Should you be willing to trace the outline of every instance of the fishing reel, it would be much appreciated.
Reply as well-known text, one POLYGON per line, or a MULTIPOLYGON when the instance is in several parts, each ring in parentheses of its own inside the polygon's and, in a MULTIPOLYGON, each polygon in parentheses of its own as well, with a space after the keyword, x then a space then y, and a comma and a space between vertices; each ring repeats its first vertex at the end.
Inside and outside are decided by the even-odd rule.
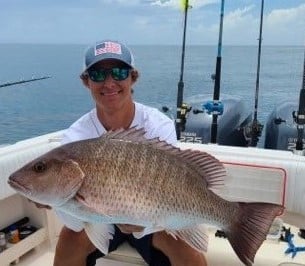
POLYGON ((223 114, 224 110, 224 106, 222 102, 220 101, 212 101, 212 100, 207 102, 202 105, 202 109, 206 111, 208 114, 221 115, 223 114))
POLYGON ((180 108, 178 109, 179 113, 179 119, 176 119, 176 122, 180 124, 181 131, 184 131, 185 130, 185 126, 187 117, 187 114, 191 111, 192 107, 193 106, 188 106, 188 104, 184 103, 182 103, 180 108))
POLYGON ((261 137, 264 125, 259 122, 258 120, 254 120, 244 128, 244 133, 245 139, 247 139, 249 143, 250 143, 252 147, 256 147, 259 140, 259 137, 261 137))
POLYGON ((183 132, 185 128, 185 126, 187 116, 187 114, 191 111, 192 107, 185 103, 182 103, 180 110, 180 116, 182 128, 183 132))
POLYGON ((185 103, 182 103, 180 110, 180 113, 181 119, 186 119, 187 115, 187 113, 191 111, 192 107, 185 103))
POLYGON ((293 111, 292 114, 294 120, 297 125, 305 125, 305 115, 301 113, 300 113, 297 111, 293 111))

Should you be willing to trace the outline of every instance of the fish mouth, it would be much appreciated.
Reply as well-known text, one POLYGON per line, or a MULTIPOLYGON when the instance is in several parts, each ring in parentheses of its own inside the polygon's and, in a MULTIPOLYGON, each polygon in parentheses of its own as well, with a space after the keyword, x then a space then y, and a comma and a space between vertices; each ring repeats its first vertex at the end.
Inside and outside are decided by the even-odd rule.
POLYGON ((14 180, 9 179, 8 182, 8 183, 11 187, 19 192, 23 193, 23 194, 27 195, 31 194, 29 189, 25 187, 21 184, 14 180))

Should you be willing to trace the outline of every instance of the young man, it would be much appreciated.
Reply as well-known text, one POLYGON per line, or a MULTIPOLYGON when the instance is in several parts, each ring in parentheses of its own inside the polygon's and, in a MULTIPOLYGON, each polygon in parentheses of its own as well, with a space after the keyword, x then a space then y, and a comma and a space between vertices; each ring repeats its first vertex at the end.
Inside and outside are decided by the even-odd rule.
MULTIPOLYGON (((173 122, 158 110, 133 101, 132 94, 132 88, 139 76, 138 72, 135 68, 133 56, 130 50, 124 45, 116 41, 107 40, 96 43, 86 51, 84 67, 80 77, 83 83, 89 90, 95 102, 95 108, 75 122, 65 133, 62 144, 74 141, 98 137, 107 131, 122 128, 136 127, 145 129, 147 138, 159 137, 160 139, 172 144, 176 143, 176 135, 173 122)), ((114 251, 123 241, 128 241, 131 246, 135 247, 149 265, 165 266, 170 265, 180 266, 193 265, 206 265, 204 256, 190 247, 181 240, 177 240, 164 232, 160 232, 137 239, 132 236, 132 232, 143 231, 141 227, 130 225, 116 225, 113 240, 110 241, 109 252, 114 251)), ((94 265, 97 258, 103 256, 90 241, 84 231, 82 222, 63 213, 58 212, 58 215, 65 225, 61 231, 56 249, 54 262, 54 266, 75 266, 94 265)))

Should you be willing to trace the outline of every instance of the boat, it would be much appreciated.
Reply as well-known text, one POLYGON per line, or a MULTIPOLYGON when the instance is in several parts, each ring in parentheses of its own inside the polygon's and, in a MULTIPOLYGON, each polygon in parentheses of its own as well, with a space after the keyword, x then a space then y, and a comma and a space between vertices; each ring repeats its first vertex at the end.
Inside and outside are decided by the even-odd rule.
MULTIPOLYGON (((252 134, 247 137, 244 130, 249 124, 253 123, 252 116, 247 109, 236 96, 219 95, 219 86, 212 103, 202 96, 188 99, 191 105, 185 105, 182 100, 183 78, 178 82, 178 96, 177 105, 178 109, 177 114, 181 142, 177 145, 182 149, 191 149, 205 151, 213 155, 221 161, 227 170, 229 178, 225 187, 221 192, 221 196, 231 201, 263 201, 285 205, 285 212, 275 220, 274 225, 275 230, 269 233, 268 237, 258 251, 255 258, 254 266, 297 265, 305 265, 305 252, 299 252, 294 254, 287 242, 280 240, 281 236, 285 238, 286 228, 294 235, 293 242, 296 247, 304 247, 305 243, 300 230, 305 227, 305 184, 304 180, 305 170, 305 160, 302 142, 304 120, 303 119, 303 90, 300 94, 299 110, 295 114, 292 123, 297 123, 298 127, 284 132, 274 125, 281 125, 289 119, 282 114, 287 106, 275 110, 270 116, 267 127, 266 139, 272 138, 273 142, 267 141, 271 146, 266 146, 262 149, 249 144, 252 134), (281 133, 289 139, 297 135, 293 140, 294 145, 278 141, 283 139, 281 133), (228 133, 226 122, 236 121, 233 132, 228 133), (230 112, 222 113, 223 103, 230 112), (211 112, 203 112, 202 102, 206 102, 205 109, 211 112), (211 130, 211 125, 214 121, 214 131, 211 130), (237 119, 231 114, 236 111, 237 119), (214 136, 218 136, 217 142, 214 136)), ((8 244, 8 248, 0 252, 0 265, 5 266, 14 263, 21 266, 52 265, 55 247, 62 225, 52 210, 38 209, 26 199, 18 194, 8 186, 7 179, 10 174, 23 165, 42 154, 60 145, 64 130, 54 132, 0 147, 0 230, 4 228, 10 230, 8 226, 26 220, 34 229, 25 238, 14 244, 8 244)), ((209 245, 207 255, 208 264, 213 266, 224 265, 242 265, 227 240, 213 227, 209 227, 209 245)), ((128 245, 124 244, 116 251, 97 261, 97 265, 104 266, 119 265, 117 266, 146 265, 141 257, 128 245)), ((220 79, 220 54, 218 54, 215 80, 220 79)), ((294 102, 291 108, 295 111, 296 107, 294 102)))

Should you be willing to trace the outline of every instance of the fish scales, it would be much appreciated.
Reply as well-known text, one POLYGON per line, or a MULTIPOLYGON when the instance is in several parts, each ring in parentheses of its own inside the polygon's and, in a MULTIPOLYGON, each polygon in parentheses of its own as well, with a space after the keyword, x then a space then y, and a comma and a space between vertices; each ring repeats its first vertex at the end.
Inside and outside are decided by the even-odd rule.
POLYGON ((194 224, 198 223, 209 222, 216 218, 220 223, 226 220, 221 210, 228 207, 231 203, 228 204, 207 189, 202 178, 196 170, 183 162, 183 158, 178 157, 159 149, 152 148, 150 145, 141 144, 128 141, 105 139, 105 141, 95 140, 88 140, 92 144, 84 146, 81 155, 86 154, 84 158, 84 164, 80 157, 78 159, 74 150, 74 155, 80 166, 86 173, 86 177, 82 186, 79 191, 79 195, 88 195, 83 197, 88 204, 108 215, 126 216, 130 217, 130 223, 136 218, 145 220, 149 219, 153 224, 157 224, 159 217, 163 217, 163 223, 167 223, 165 217, 183 215, 188 224, 192 220, 194 224), (94 150, 93 157, 88 156, 91 152, 92 147, 94 150), (202 217, 212 218, 203 220, 202 217))

